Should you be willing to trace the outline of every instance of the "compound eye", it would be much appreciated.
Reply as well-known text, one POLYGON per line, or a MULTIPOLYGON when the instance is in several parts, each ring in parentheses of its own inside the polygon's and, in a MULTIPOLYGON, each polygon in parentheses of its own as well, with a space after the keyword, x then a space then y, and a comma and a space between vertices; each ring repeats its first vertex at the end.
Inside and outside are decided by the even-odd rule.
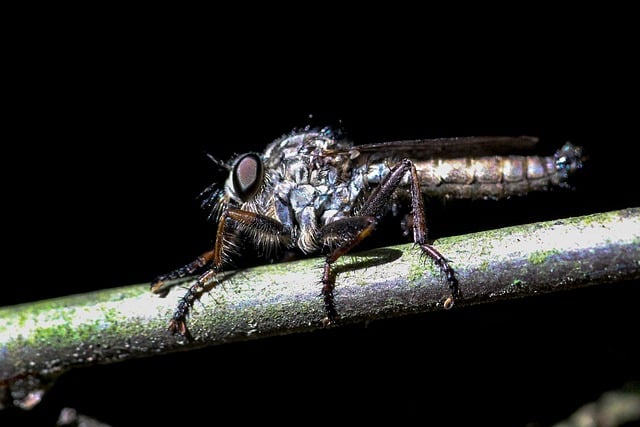
POLYGON ((244 202, 250 200, 257 192, 262 182, 264 175, 263 165, 261 160, 256 154, 250 153, 244 155, 237 160, 233 167, 232 174, 233 189, 238 197, 244 202))

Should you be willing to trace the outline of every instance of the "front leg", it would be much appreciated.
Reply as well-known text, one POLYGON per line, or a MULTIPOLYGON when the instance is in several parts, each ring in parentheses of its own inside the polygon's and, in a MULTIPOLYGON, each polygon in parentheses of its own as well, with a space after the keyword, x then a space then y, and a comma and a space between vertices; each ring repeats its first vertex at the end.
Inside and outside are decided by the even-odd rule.
POLYGON ((222 269, 230 254, 229 241, 229 235, 237 232, 253 233, 257 243, 263 242, 263 244, 284 243, 288 242, 290 238, 290 231, 284 224, 272 218, 252 212, 234 208, 227 208, 221 215, 217 229, 215 242, 213 250, 207 253, 211 262, 211 268, 200 276, 187 290, 185 294, 181 299, 173 315, 168 328, 171 333, 179 333, 187 338, 192 339, 185 322, 194 303, 205 293, 217 285, 217 275, 222 269), (235 225, 237 229, 230 229, 231 224, 235 225))
POLYGON ((451 308, 456 299, 460 297, 459 284, 454 271, 450 266, 446 258, 433 246, 427 242, 427 230, 423 198, 415 165, 408 159, 403 159, 399 164, 395 166, 375 189, 364 204, 361 214, 374 217, 381 215, 393 192, 397 189, 406 173, 409 172, 410 191, 412 210, 412 225, 414 241, 421 249, 423 254, 429 257, 438 265, 448 281, 451 295, 444 303, 445 308, 451 308))
POLYGON ((212 262, 214 257, 214 251, 211 250, 204 253, 190 263, 170 272, 159 276, 154 279, 151 284, 151 291, 161 297, 165 297, 169 294, 170 286, 165 285, 167 281, 183 278, 196 273, 201 270, 212 262))

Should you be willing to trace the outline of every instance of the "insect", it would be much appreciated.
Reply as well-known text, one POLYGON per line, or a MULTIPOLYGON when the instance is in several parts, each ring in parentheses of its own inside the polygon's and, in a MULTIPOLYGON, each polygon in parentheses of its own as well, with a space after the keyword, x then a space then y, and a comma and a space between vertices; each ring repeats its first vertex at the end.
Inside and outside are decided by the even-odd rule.
POLYGON ((445 307, 450 308, 461 295, 456 275, 447 258, 428 242, 423 197, 498 199, 566 185, 568 175, 582 167, 582 149, 567 142, 552 156, 512 154, 532 150, 538 139, 533 137, 471 137, 400 141, 355 145, 328 128, 318 129, 305 128, 285 135, 270 143, 262 153, 251 152, 239 155, 228 162, 215 161, 229 173, 225 183, 213 183, 201 194, 203 206, 218 225, 213 247, 189 264, 156 278, 151 285, 153 292, 166 296, 164 283, 203 271, 182 297, 169 323, 168 331, 190 337, 186 321, 194 302, 217 283, 218 274, 242 251, 241 241, 250 242, 269 256, 277 255, 279 249, 297 250, 303 254, 326 253, 320 284, 326 317, 322 321, 326 326, 340 319, 334 301, 335 276, 331 266, 369 235, 384 216, 397 214, 403 204, 410 208, 406 228, 419 250, 439 266, 449 286, 450 295, 444 302, 445 307))

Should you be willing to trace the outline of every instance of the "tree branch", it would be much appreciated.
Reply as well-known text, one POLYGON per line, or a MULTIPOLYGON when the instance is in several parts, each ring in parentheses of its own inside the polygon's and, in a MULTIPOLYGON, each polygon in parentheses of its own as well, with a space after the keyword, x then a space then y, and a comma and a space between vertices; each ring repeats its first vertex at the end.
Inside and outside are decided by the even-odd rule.
MULTIPOLYGON (((324 312, 319 283, 323 259, 316 258, 226 273, 224 281, 196 305, 188 324, 195 340, 189 342, 166 331, 167 324, 182 294, 181 288, 173 289, 165 299, 150 293, 148 283, 0 308, 0 406, 16 405, 27 409, 33 407, 56 376, 71 368, 101 363, 107 363, 230 342, 320 329, 324 312)), ((450 259, 457 274, 463 296, 456 306, 470 305, 640 278, 640 207, 623 210, 513 227, 441 239, 433 244, 450 259)), ((440 310, 448 294, 446 283, 438 268, 420 256, 419 251, 410 244, 374 250, 344 257, 337 264, 336 305, 342 324, 440 310)))

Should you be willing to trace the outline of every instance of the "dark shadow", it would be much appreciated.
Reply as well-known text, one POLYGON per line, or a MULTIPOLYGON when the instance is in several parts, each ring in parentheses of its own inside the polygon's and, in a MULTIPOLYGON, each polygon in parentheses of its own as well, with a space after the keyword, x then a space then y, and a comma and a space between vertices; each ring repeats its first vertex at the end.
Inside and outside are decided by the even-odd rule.
POLYGON ((343 272, 356 270, 386 264, 394 261, 398 259, 402 256, 402 251, 397 249, 387 248, 378 248, 348 255, 342 258, 349 258, 349 260, 338 265, 333 268, 333 272, 337 275, 343 272))

